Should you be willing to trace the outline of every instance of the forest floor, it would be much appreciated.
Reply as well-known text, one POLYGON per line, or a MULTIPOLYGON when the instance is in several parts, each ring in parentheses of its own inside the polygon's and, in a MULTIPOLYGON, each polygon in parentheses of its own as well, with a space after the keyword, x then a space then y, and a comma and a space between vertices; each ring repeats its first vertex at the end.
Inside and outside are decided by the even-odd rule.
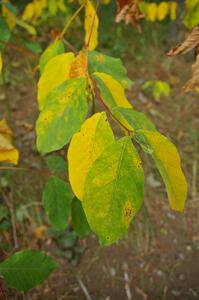
MULTIPOLYGON (((31 247, 43 249, 55 257, 61 266, 43 284, 24 295, 4 288, 8 299, 47 300, 136 300, 190 300, 199 299, 199 186, 197 182, 199 139, 199 108, 198 95, 192 93, 184 94, 181 89, 184 82, 189 78, 191 70, 191 60, 179 57, 175 58, 168 58, 162 53, 158 53, 156 57, 149 62, 147 58, 135 62, 131 56, 126 59, 129 76, 134 82, 132 89, 128 91, 128 97, 138 111, 144 111, 162 133, 168 136, 176 145, 181 155, 183 168, 189 183, 189 193, 185 213, 176 213, 171 211, 162 181, 153 163, 147 156, 143 155, 145 174, 145 198, 143 207, 131 225, 128 236, 112 246, 105 248, 100 247, 96 237, 92 234, 85 240, 75 240, 73 233, 68 230, 69 239, 65 242, 63 237, 55 237, 50 230, 46 230, 47 222, 43 215, 43 208, 38 204, 41 200, 42 189, 48 176, 41 173, 16 171, 4 172, 1 177, 1 185, 6 187, 17 211, 17 233, 19 248, 31 247), (144 94, 140 87, 144 81, 158 78, 169 82, 171 86, 171 95, 167 97, 161 97, 160 101, 154 100, 152 96, 144 94)), ((37 169, 45 166, 45 159, 36 152, 34 127, 38 112, 36 100, 35 84, 32 80, 25 60, 20 59, 19 54, 14 54, 10 62, 13 72, 11 79, 6 83, 6 87, 0 89, 0 106, 5 108, 1 111, 2 117, 10 112, 10 123, 15 135, 15 141, 20 153, 20 166, 26 166, 30 165, 37 169)), ((3 233, 4 242, 9 244, 8 248, 12 251, 13 243, 11 226, 7 233, 3 233)), ((1 256, 4 257, 5 251, 1 250, 1 256)), ((65 155, 65 149, 60 153, 65 155)))

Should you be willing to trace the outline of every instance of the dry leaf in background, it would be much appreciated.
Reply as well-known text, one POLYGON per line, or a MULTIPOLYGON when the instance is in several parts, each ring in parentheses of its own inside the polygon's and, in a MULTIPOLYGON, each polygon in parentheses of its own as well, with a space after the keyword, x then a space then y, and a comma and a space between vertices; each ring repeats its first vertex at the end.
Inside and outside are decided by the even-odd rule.
POLYGON ((190 80, 183 86, 183 90, 186 92, 187 92, 194 89, 199 91, 199 25, 192 30, 192 31, 190 35, 186 38, 184 42, 180 44, 180 45, 173 48, 167 53, 167 55, 172 56, 174 56, 180 54, 184 54, 190 51, 195 48, 196 60, 192 67, 192 76, 190 80))
POLYGON ((140 24, 139 26, 139 21, 144 18, 144 16, 141 12, 139 6, 139 0, 118 0, 117 3, 118 9, 115 21, 118 22, 124 20, 126 24, 129 24, 131 22, 138 31, 141 31, 140 24))
POLYGON ((3 119, 4 120, 0 120, 0 162, 9 162, 15 164, 19 163, 18 162, 19 156, 18 150, 11 144, 13 134, 11 130, 8 126, 5 120, 3 119))
POLYGON ((195 50, 196 54, 196 60, 192 67, 192 76, 190 80, 183 86, 183 90, 186 92, 191 91, 189 90, 194 90, 199 91, 199 46, 197 46, 195 50))
POLYGON ((194 28, 191 33, 185 40, 184 42, 177 46, 171 49, 167 54, 168 56, 172 56, 180 54, 184 54, 188 52, 194 48, 199 44, 199 26, 198 26, 194 28))

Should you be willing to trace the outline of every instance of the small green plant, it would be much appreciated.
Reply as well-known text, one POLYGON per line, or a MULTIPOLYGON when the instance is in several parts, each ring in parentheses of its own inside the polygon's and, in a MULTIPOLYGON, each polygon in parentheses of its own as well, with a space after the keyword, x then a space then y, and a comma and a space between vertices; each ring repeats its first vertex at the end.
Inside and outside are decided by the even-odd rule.
POLYGON ((153 96, 156 101, 159 101, 161 96, 163 96, 168 97, 170 94, 170 87, 168 83, 160 80, 156 80, 158 81, 147 81, 143 84, 142 89, 144 90, 151 91, 153 96))

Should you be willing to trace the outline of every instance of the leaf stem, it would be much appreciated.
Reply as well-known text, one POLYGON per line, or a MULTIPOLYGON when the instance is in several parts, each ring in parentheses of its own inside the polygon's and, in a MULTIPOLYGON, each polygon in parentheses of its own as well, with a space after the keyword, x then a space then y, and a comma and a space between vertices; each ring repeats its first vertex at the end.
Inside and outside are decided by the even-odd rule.
POLYGON ((93 83, 94 92, 97 100, 102 104, 108 113, 111 117, 113 119, 129 134, 127 135, 132 135, 134 131, 129 129, 118 120, 114 115, 106 104, 103 100, 100 94, 100 92, 95 81, 95 80, 92 79, 93 83))
POLYGON ((97 0, 95 9, 95 13, 93 18, 91 27, 87 43, 86 42, 85 48, 89 48, 90 42, 92 35, 94 27, 95 21, 97 15, 97 11, 99 6, 99 2, 101 1, 97 0))
POLYGON ((75 12, 66 24, 60 36, 61 40, 62 39, 70 26, 75 19, 84 7, 86 2, 85 0, 82 4, 75 12))

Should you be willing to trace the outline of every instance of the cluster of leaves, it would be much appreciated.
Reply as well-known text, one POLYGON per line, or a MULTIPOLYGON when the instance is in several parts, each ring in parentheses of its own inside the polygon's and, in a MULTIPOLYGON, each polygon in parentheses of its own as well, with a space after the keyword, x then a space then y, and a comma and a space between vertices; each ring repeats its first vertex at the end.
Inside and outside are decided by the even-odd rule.
MULTIPOLYGON (((38 85, 38 101, 40 113, 36 126, 37 138, 37 148, 43 154, 58 150, 70 143, 68 151, 69 179, 74 194, 81 202, 91 230, 97 234, 102 245, 110 245, 126 234, 129 224, 138 211, 143 201, 144 178, 141 160, 134 144, 138 143, 144 151, 152 156, 162 176, 166 186, 171 207, 179 212, 183 210, 187 190, 186 181, 181 169, 179 156, 175 147, 167 138, 160 134, 144 114, 136 111, 125 96, 125 90, 131 83, 121 61, 93 50, 96 45, 98 21, 95 11, 90 2, 85 8, 90 10, 86 16, 85 26, 86 34, 85 47, 75 55, 71 52, 65 53, 64 46, 60 40, 56 41, 47 48, 41 57, 40 62, 41 75, 38 85), (88 106, 87 99, 92 102, 99 101, 107 112, 96 113, 85 121, 88 113, 88 106), (119 140, 115 140, 112 130, 108 121, 109 117, 118 123, 126 135, 119 140), (176 175, 173 179, 174 169, 176 175)), ((52 180, 53 187, 48 189, 52 192, 55 186, 52 180)), ((54 211, 52 215, 56 219, 54 211)))
POLYGON ((116 18, 116 22, 121 22, 119 21, 124 20, 126 24, 130 23, 131 22, 140 32, 141 30, 139 22, 141 19, 145 19, 151 22, 160 21, 162 21, 169 16, 171 20, 176 20, 177 2, 173 1, 168 2, 164 1, 163 1, 158 4, 154 2, 150 2, 137 0, 128 1, 130 0, 117 0, 118 8, 118 10, 116 18))
POLYGON ((169 2, 163 1, 158 4, 154 2, 150 2, 150 3, 142 1, 141 3, 140 1, 140 7, 141 11, 145 14, 147 20, 153 22, 157 20, 158 21, 162 21, 169 16, 171 20, 175 20, 176 19, 177 3, 178 2, 172 1, 169 2))
MULTIPOLYGON (((181 166, 180 158, 176 148, 172 142, 158 131, 155 126, 142 112, 138 112, 127 99, 125 91, 132 83, 121 60, 103 54, 95 50, 98 43, 98 29, 99 21, 96 10, 91 0, 86 0, 78 10, 78 14, 84 7, 85 11, 85 41, 82 50, 78 52, 65 52, 65 47, 62 39, 70 23, 67 24, 63 31, 47 48, 41 56, 39 63, 40 77, 38 84, 38 104, 40 113, 36 124, 37 142, 38 151, 44 155, 67 147, 68 175, 69 183, 57 173, 64 164, 59 158, 54 158, 48 162, 49 166, 53 173, 46 184, 43 194, 43 203, 50 222, 56 230, 64 230, 67 226, 68 217, 72 214, 72 222, 75 229, 80 236, 84 236, 89 233, 89 228, 98 236, 100 244, 104 246, 112 244, 126 235, 130 224, 142 205, 144 196, 144 173, 140 156, 137 147, 141 149, 151 157, 160 173, 165 184, 171 208, 177 211, 183 211, 187 193, 187 184, 181 166), (118 125, 124 136, 117 140, 111 127, 112 121, 118 125), (95 112, 95 105, 98 101, 105 111, 95 112)), ((0 264, 0 275, 3 276, 9 286, 25 291, 42 282, 57 265, 52 258, 41 252, 29 249, 16 253, 0 264)), ((18 158, 16 149, 12 148, 11 151, 15 151, 15 159, 11 162, 17 162, 18 158)), ((0 135, 9 141, 8 131, 0 135)), ((8 38, 4 31, 1 36, 7 42, 8 38)), ((1 19, 3 23, 5 28, 5 20, 1 19)), ((34 0, 31 7, 35 7, 34 0)), ((3 125, 7 128, 6 124, 3 120, 3 125)), ((9 143, 9 147, 13 146, 9 143)))
POLYGON ((52 16, 55 16, 59 11, 63 13, 67 13, 67 7, 64 0, 33 0, 32 2, 27 4, 22 15, 22 19, 25 21, 30 21, 34 23, 40 18, 45 11, 47 11, 48 14, 52 16))

